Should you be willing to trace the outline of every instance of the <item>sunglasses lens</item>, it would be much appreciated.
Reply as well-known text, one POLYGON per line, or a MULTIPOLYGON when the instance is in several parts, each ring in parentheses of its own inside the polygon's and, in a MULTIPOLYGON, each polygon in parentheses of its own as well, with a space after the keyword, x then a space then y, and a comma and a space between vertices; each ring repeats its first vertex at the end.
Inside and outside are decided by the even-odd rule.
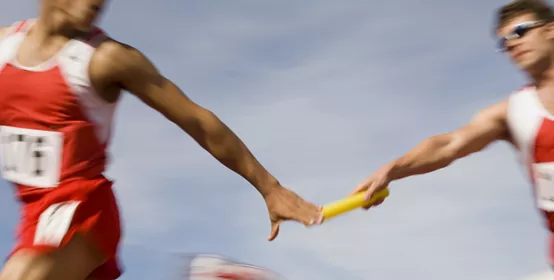
POLYGON ((513 32, 514 34, 520 37, 522 37, 530 30, 529 25, 520 25, 515 28, 513 32))

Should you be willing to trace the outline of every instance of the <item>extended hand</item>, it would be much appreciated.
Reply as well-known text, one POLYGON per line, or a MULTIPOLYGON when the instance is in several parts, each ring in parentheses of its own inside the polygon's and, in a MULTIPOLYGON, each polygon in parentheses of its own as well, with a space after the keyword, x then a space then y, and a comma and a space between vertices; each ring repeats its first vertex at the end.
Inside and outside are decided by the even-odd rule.
POLYGON ((270 241, 274 240, 277 236, 279 232, 279 226, 284 221, 291 220, 296 221, 308 226, 321 223, 323 219, 320 206, 317 206, 306 201, 295 193, 283 187, 276 188, 270 193, 264 197, 268 208, 271 224, 271 233, 268 239, 270 241))
MULTIPOLYGON (((357 186, 349 195, 353 195, 363 191, 365 191, 365 200, 369 201, 372 198, 374 194, 381 190, 386 188, 390 182, 387 169, 382 168, 368 177, 357 186)), ((363 207, 366 210, 372 207, 380 205, 385 199, 381 199, 370 205, 363 207)))

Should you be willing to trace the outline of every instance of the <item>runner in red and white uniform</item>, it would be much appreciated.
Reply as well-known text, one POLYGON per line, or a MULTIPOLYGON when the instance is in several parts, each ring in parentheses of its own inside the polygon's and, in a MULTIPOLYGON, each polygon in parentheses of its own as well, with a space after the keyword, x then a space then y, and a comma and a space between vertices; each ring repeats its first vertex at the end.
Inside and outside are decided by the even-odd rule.
POLYGON ((117 255, 121 234, 120 219, 116 200, 112 191, 112 182, 103 176, 108 159, 107 149, 109 145, 114 112, 121 91, 129 91, 180 127, 223 164, 244 178, 256 188, 267 203, 272 227, 269 241, 277 236, 280 223, 285 220, 294 220, 309 226, 321 222, 320 207, 307 202, 283 186, 261 166, 237 136, 211 112, 199 106, 185 96, 176 85, 162 76, 144 55, 135 49, 114 40, 93 24, 103 6, 104 0, 42 0, 38 19, 19 21, 10 27, 1 29, 0 46, 0 149, 1 169, 3 177, 14 184, 17 197, 21 203, 21 218, 18 230, 18 242, 0 276, 0 280, 43 279, 81 280, 86 279, 117 279, 121 274, 117 255))
MULTIPOLYGON (((352 195, 365 190, 367 199, 374 195, 376 191, 386 188, 392 181, 415 175, 427 173, 446 167, 456 160, 482 150, 491 143, 498 140, 506 140, 515 146, 521 155, 522 163, 534 187, 533 192, 536 198, 536 205, 544 214, 548 229, 554 234, 554 19, 554 13, 545 1, 531 0, 516 0, 500 8, 497 14, 497 33, 499 40, 499 48, 507 53, 515 64, 525 72, 532 81, 530 85, 516 91, 503 101, 482 110, 466 125, 452 132, 436 135, 428 138, 401 157, 383 166, 362 182, 353 190, 352 195)), ((554 266, 554 242, 550 250, 550 262, 554 266)))

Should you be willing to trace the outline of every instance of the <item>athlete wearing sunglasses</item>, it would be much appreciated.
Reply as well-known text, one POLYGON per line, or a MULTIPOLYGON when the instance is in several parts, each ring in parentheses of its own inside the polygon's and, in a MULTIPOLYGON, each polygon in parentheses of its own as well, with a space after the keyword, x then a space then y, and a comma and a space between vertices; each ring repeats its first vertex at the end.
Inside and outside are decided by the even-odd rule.
POLYGON ((364 191, 368 199, 378 191, 389 186, 392 181, 441 169, 451 164, 458 159, 480 151, 493 142, 503 140, 512 144, 520 155, 522 166, 534 188, 532 192, 535 196, 536 205, 544 215, 546 224, 551 233, 550 262, 554 265, 554 209, 554 22, 554 12, 544 1, 534 0, 519 0, 510 3, 500 8, 497 13, 497 24, 495 31, 499 50, 505 52, 518 67, 529 76, 530 84, 512 93, 503 101, 488 107, 479 112, 465 125, 451 132, 432 136, 420 143, 404 155, 384 165, 362 182, 353 190, 352 194, 364 191))
POLYGON ((547 21, 534 20, 530 21, 524 22, 518 24, 514 26, 508 34, 504 36, 499 36, 498 45, 499 51, 506 51, 507 49, 506 45, 507 41, 524 37, 527 32, 537 27, 543 26, 547 21))

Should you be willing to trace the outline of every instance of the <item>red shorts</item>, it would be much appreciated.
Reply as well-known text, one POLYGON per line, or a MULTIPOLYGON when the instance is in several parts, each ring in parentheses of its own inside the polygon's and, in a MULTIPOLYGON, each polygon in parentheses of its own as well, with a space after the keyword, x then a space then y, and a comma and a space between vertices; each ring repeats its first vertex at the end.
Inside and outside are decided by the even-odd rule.
POLYGON ((112 188, 112 182, 104 178, 99 179, 75 182, 70 184, 80 184, 75 189, 68 186, 60 187, 32 202, 25 203, 21 209, 21 219, 18 229, 18 243, 12 254, 21 249, 30 249, 42 252, 50 251, 66 244, 77 232, 82 233, 93 241, 101 251, 109 257, 108 261, 95 270, 89 277, 101 279, 116 279, 123 273, 119 266, 117 252, 121 234, 119 211, 112 188))

